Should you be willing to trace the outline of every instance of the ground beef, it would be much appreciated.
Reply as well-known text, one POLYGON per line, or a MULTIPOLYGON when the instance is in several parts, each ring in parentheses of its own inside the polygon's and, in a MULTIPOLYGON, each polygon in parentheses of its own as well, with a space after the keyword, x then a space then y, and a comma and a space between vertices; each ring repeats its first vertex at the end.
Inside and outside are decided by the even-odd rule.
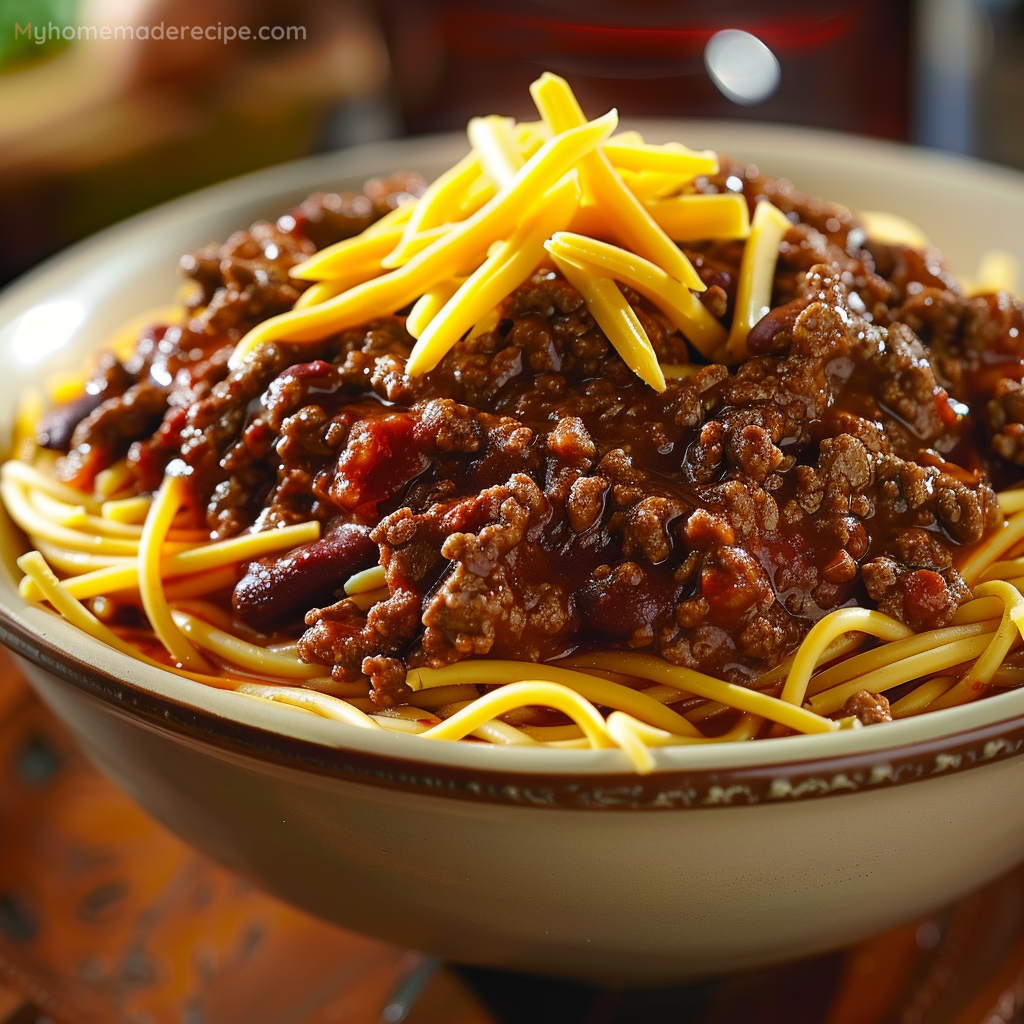
POLYGON ((415 172, 402 172, 390 178, 368 180, 362 193, 316 193, 275 223, 257 222, 247 231, 236 232, 223 244, 211 244, 181 259, 181 269, 197 285, 187 300, 194 312, 193 331, 236 340, 258 322, 289 309, 305 288, 307 283, 288 277, 289 270, 319 249, 361 232, 372 222, 410 198, 417 198, 427 186, 423 178, 415 172))
MULTIPOLYGON (((143 333, 131 358, 123 363, 111 354, 103 355, 87 382, 84 395, 43 417, 37 429, 38 444, 67 455, 58 465, 58 476, 79 487, 90 488, 95 475, 131 450, 130 464, 143 490, 156 488, 168 460, 176 455, 185 423, 181 412, 207 397, 213 386, 224 378, 229 350, 250 327, 290 308, 307 284, 287 276, 290 269, 320 248, 357 234, 406 199, 420 195, 427 184, 417 172, 400 172, 389 178, 368 180, 362 193, 316 193, 272 224, 262 221, 232 235, 225 244, 212 244, 181 258, 181 269, 193 285, 185 300, 191 316, 185 327, 158 326, 143 333)), ((229 516, 233 528, 239 528, 242 520, 229 516)))
MULTIPOLYGON (((395 675, 395 664, 440 666, 474 655, 548 660, 582 646, 610 644, 656 651, 673 662, 741 680, 782 659, 820 615, 849 601, 869 600, 920 628, 947 623, 968 591, 952 566, 955 546, 976 543, 999 518, 994 495, 981 475, 957 471, 937 453, 957 446, 962 426, 932 374, 920 342, 904 324, 872 325, 855 313, 835 269, 817 264, 805 273, 815 300, 796 303, 774 326, 770 355, 755 356, 733 371, 711 365, 655 394, 625 369, 566 282, 544 271, 508 299, 500 327, 458 347, 422 380, 402 378, 401 363, 412 344, 397 319, 339 336, 317 349, 317 359, 279 372, 255 362, 247 371, 265 390, 240 437, 271 435, 277 476, 262 488, 262 522, 284 521, 297 500, 287 483, 298 473, 311 482, 296 518, 341 511, 352 520, 385 516, 373 532, 393 597, 364 615, 344 601, 311 612, 300 650, 345 680, 361 673, 395 675), (910 564, 927 545, 930 568, 910 564)), ((666 328, 652 327, 652 340, 667 353, 680 341, 666 328)), ((220 467, 235 465, 232 447, 220 467)))
POLYGON ((1018 466, 1024 466, 1024 385, 1014 379, 1001 379, 997 384, 992 397, 986 408, 988 423, 992 436, 992 448, 999 457, 1018 466))
POLYGON ((845 716, 855 716, 864 725, 869 725, 892 721, 889 701, 884 695, 862 690, 850 697, 846 703, 844 710, 845 716))
MULTIPOLYGON (((197 285, 191 324, 144 337, 136 357, 95 391, 103 397, 69 433, 63 420, 48 429, 72 447, 61 473, 78 483, 126 451, 142 486, 153 486, 171 456, 189 464, 195 502, 216 537, 318 518, 324 525, 324 541, 249 566, 233 597, 236 614, 253 629, 284 635, 303 619, 299 653, 343 681, 367 675, 379 705, 408 701, 405 671, 478 657, 550 660, 589 647, 651 651, 672 662, 745 684, 784 659, 823 614, 850 603, 876 607, 920 630, 948 624, 970 592, 956 570, 965 552, 1002 520, 991 483, 1023 463, 1024 310, 1007 296, 966 298, 936 252, 867 242, 851 213, 726 161, 720 174, 697 181, 698 192, 742 191, 752 207, 767 196, 795 222, 781 246, 771 311, 750 333, 751 357, 738 366, 700 365, 656 394, 627 368, 567 281, 543 267, 500 305, 495 328, 461 341, 430 374, 409 379, 404 366, 413 344, 402 315, 385 317, 315 343, 267 345, 230 374, 224 357, 237 333, 295 300, 287 269, 329 238, 358 229, 423 188, 416 175, 369 183, 362 196, 315 196, 275 225, 260 225, 194 257, 187 268, 197 285), (391 595, 363 612, 339 590, 348 573, 380 563, 391 595)), ((735 298, 742 244, 713 241, 686 247, 708 289, 701 301, 727 324, 735 298)), ((623 289, 663 363, 684 364, 696 357, 674 326, 641 296, 623 289)), ((860 693, 846 710, 867 723, 889 715, 884 698, 860 693)))

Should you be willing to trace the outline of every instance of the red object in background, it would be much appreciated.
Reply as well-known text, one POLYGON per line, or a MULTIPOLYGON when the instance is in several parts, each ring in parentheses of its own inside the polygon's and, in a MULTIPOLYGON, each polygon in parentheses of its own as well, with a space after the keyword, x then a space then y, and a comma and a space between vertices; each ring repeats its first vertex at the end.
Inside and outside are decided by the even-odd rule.
POLYGON ((499 112, 533 120, 526 87, 545 69, 565 75, 589 114, 596 115, 615 105, 623 116, 726 117, 810 125, 906 140, 910 129, 911 0, 801 0, 771 5, 749 0, 713 4, 656 0, 542 0, 509 4, 496 0, 379 0, 379 8, 392 57, 394 86, 410 132, 461 129, 469 116, 499 112), (760 104, 739 107, 720 93, 704 70, 704 47, 715 31, 740 28, 758 36, 777 56, 783 73, 777 92, 760 104))

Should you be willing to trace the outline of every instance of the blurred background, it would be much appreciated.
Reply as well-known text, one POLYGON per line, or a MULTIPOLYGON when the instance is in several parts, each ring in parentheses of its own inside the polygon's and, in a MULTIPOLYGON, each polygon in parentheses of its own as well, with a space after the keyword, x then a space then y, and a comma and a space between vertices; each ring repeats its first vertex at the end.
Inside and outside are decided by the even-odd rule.
POLYGON ((526 86, 544 68, 566 75, 591 114, 616 104, 622 114, 751 119, 808 125, 910 141, 1024 168, 1024 0, 721 0, 714 4, 673 0, 263 0, 0 0, 0 284, 69 243, 142 209, 212 182, 295 157, 405 134, 460 129, 471 115, 495 112, 531 117, 526 86))

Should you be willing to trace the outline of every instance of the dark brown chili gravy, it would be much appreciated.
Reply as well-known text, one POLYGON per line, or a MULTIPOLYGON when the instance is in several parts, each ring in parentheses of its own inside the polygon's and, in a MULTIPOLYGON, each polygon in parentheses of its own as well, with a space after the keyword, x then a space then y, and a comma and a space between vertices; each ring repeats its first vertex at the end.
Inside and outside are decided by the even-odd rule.
MULTIPOLYGON (((125 365, 106 356, 79 402, 55 410, 40 426, 40 442, 63 451, 61 478, 87 488, 99 470, 126 456, 141 492, 156 488, 171 457, 190 464, 195 502, 216 537, 314 519, 325 523, 321 541, 251 565, 231 597, 236 619, 261 633, 299 634, 302 657, 331 667, 338 680, 368 674, 380 705, 403 701, 406 667, 480 657, 549 660, 583 647, 654 651, 669 661, 743 683, 784 659, 822 614, 849 603, 876 607, 920 630, 946 625, 969 592, 954 566, 1001 518, 992 487, 1019 480, 1024 451, 1024 308, 1008 294, 966 298, 937 252, 867 242, 851 213, 724 160, 721 174, 695 183, 703 193, 742 189, 751 205, 764 195, 795 221, 780 250, 772 310, 750 333, 752 356, 739 366, 705 365, 647 300, 625 291, 664 365, 698 363, 658 395, 627 369, 570 285, 545 266, 504 302, 496 329, 460 343, 430 374, 411 380, 403 371, 412 343, 400 314, 316 342, 268 344, 235 373, 226 371, 231 346, 256 322, 289 308, 304 286, 286 272, 320 246, 355 233, 424 183, 413 174, 371 184, 364 196, 317 195, 274 225, 260 224, 182 262, 197 284, 189 326, 148 331, 125 365), (339 596, 349 575, 380 563, 391 595, 365 613, 339 596)), ((685 249, 708 287, 701 300, 728 325, 743 243, 711 241, 685 249)))

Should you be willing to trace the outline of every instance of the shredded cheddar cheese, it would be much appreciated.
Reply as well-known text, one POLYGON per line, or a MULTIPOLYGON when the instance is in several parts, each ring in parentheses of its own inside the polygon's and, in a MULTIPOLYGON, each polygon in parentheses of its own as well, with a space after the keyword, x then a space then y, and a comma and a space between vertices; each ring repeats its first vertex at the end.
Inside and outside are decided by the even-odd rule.
MULTIPOLYGON (((640 320, 619 286, 630 287, 656 306, 707 360, 736 363, 747 357, 747 333, 768 311, 779 248, 791 221, 769 201, 758 202, 753 218, 743 194, 707 192, 695 179, 719 172, 718 154, 673 143, 653 145, 637 131, 618 131, 615 110, 588 122, 565 79, 546 72, 530 86, 541 120, 520 123, 496 114, 471 119, 466 130, 472 151, 432 183, 420 197, 403 204, 357 236, 325 248, 289 271, 294 278, 314 282, 290 310, 256 325, 237 345, 229 365, 236 370, 254 349, 273 340, 314 341, 382 315, 405 312, 407 330, 416 342, 405 368, 411 377, 428 372, 461 340, 497 328, 507 297, 549 259, 581 293, 589 311, 630 367, 650 386, 663 391, 667 379, 688 375, 692 369, 662 368, 640 320), (706 285, 680 245, 708 240, 745 242, 730 330, 698 298, 706 285)), ((870 229, 891 234, 896 219, 868 213, 864 218, 870 229)), ((1006 283, 1010 278, 1007 261, 988 269, 986 281, 1006 283)))
POLYGON ((574 175, 568 175, 543 197, 536 214, 518 227, 508 241, 500 244, 484 262, 459 288, 432 320, 423 329, 407 363, 407 371, 413 375, 433 369, 448 350, 501 300, 528 278, 545 254, 544 243, 556 231, 568 225, 579 204, 579 185, 574 175))
POLYGON ((675 242, 692 242, 710 238, 724 240, 745 239, 749 236, 751 228, 747 201, 743 195, 731 193, 705 195, 697 194, 654 200, 647 203, 647 208, 653 218, 675 242))
MULTIPOLYGON (((634 251, 662 267, 673 277, 694 290, 703 291, 705 286, 686 256, 656 223, 643 205, 628 189, 604 152, 592 150, 583 155, 578 163, 585 192, 604 207, 616 233, 634 251)), ((546 73, 531 86, 531 93, 545 120, 554 132, 566 132, 586 122, 584 115, 567 83, 557 76, 546 73)))
POLYGON ((693 293, 654 264, 619 247, 574 233, 559 232, 546 245, 552 255, 575 264, 592 267, 637 290, 662 310, 691 343, 706 357, 711 358, 726 338, 725 329, 705 308, 693 293))
POLYGON ((763 201, 757 205, 741 263, 734 316, 724 356, 725 362, 736 363, 743 361, 748 355, 746 340, 750 329, 766 315, 771 307, 771 295, 780 244, 792 224, 780 210, 769 202, 763 201))
POLYGON ((515 136, 513 119, 496 115, 471 118, 467 127, 467 134, 485 175, 497 190, 510 184, 525 162, 518 146, 515 136))
POLYGON ((468 219, 462 221, 400 268, 380 278, 361 284, 317 306, 281 314, 256 325, 237 345, 230 359, 231 368, 238 368, 252 351, 266 342, 285 338, 296 341, 315 340, 410 304, 431 287, 475 264, 493 243, 502 239, 584 155, 597 147, 617 126, 617 114, 614 110, 600 118, 556 135, 529 159, 510 184, 468 219))

